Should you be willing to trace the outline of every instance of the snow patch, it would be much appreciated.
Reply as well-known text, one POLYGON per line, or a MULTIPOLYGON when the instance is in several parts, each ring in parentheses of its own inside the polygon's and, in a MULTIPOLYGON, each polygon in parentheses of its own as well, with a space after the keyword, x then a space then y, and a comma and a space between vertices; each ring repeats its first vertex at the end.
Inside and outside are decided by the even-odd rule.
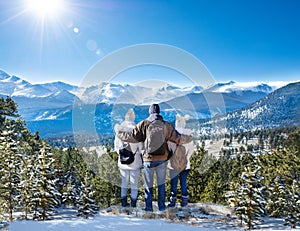
MULTIPOLYGON (((72 209, 60 209, 57 214, 53 217, 53 220, 43 221, 25 221, 17 220, 13 222, 4 223, 0 223, 0 229, 3 224, 3 230, 16 231, 39 231, 43 230, 84 231, 108 230, 123 231, 146 231, 169 230, 203 231, 235 230, 240 231, 245 230, 237 225, 238 221, 233 217, 226 215, 230 211, 226 206, 210 203, 198 203, 194 204, 190 204, 185 208, 178 207, 173 209, 169 209, 165 212, 156 211, 152 213, 143 211, 141 207, 135 208, 113 206, 103 210, 98 214, 88 219, 80 218, 76 217, 77 211, 72 209)), ((290 226, 284 226, 284 222, 282 219, 263 217, 264 222, 260 225, 257 225, 255 229, 259 231, 280 230, 290 230, 290 226)), ((300 230, 298 227, 292 230, 300 230)))

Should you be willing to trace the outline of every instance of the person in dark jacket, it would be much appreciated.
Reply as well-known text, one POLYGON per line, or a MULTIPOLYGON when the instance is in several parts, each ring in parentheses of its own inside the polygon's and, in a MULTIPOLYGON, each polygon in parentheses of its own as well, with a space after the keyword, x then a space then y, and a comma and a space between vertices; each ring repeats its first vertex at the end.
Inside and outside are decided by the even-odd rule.
POLYGON ((167 143, 168 141, 173 142, 177 144, 181 144, 188 143, 192 140, 192 136, 181 135, 181 134, 177 132, 172 124, 168 122, 163 120, 163 118, 160 114, 160 108, 158 104, 152 104, 149 108, 149 117, 146 119, 138 123, 132 132, 119 131, 117 135, 120 140, 131 142, 144 142, 144 149, 142 155, 143 158, 144 176, 145 200, 146 204, 145 211, 153 211, 152 199, 153 193, 153 180, 154 172, 156 172, 158 188, 158 207, 160 211, 164 211, 166 209, 165 202, 166 192, 165 188, 166 172, 166 166, 169 155, 169 152, 167 143), (154 123, 156 123, 159 122, 163 128, 164 133, 164 137, 160 138, 156 137, 150 137, 151 131, 149 133, 150 126, 154 123), (159 148, 159 153, 151 154, 146 146, 154 140, 159 143, 155 145, 159 148))

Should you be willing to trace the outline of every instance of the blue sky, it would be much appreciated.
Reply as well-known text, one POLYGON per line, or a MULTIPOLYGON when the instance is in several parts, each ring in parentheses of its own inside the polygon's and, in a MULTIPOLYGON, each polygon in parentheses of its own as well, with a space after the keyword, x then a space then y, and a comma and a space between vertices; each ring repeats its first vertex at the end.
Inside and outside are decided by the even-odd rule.
MULTIPOLYGON (((198 58, 210 71, 217 82, 238 81, 300 81, 300 1, 296 0, 220 0, 194 1, 184 0, 180 1, 136 0, 61 0, 64 4, 59 6, 55 11, 42 16, 37 14, 37 10, 29 6, 28 0, 0 0, 0 69, 25 79, 32 83, 49 82, 58 80, 79 85, 87 73, 100 59, 113 52, 124 47, 146 43, 157 43, 170 45, 182 49, 198 58)), ((184 79, 179 74, 165 68, 157 67, 153 69, 140 67, 135 70, 125 71, 120 78, 121 82, 131 82, 140 81, 144 78, 163 78, 176 84, 184 83, 184 79)))

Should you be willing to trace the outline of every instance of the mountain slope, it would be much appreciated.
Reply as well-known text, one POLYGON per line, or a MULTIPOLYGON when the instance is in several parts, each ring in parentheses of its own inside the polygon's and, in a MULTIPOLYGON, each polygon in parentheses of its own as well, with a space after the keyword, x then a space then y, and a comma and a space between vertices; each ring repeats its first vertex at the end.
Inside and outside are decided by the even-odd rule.
POLYGON ((226 121, 226 127, 225 131, 232 131, 230 132, 253 130, 263 128, 271 128, 283 126, 300 126, 300 82, 296 82, 283 87, 271 93, 267 96, 249 105, 237 110, 231 111, 223 115, 218 116, 205 122, 201 125, 204 131, 212 133, 217 131, 211 130, 212 124, 217 124, 222 121, 226 121))
POLYGON ((196 109, 198 114, 198 118, 202 119, 206 119, 211 117, 210 108, 217 108, 220 104, 219 99, 224 100, 224 105, 226 112, 240 108, 266 96, 268 94, 264 92, 253 92, 249 90, 240 92, 218 93, 214 92, 196 93, 191 93, 184 96, 178 97, 166 102, 167 105, 170 105, 175 108, 179 108, 184 109, 185 113, 191 114, 196 109))

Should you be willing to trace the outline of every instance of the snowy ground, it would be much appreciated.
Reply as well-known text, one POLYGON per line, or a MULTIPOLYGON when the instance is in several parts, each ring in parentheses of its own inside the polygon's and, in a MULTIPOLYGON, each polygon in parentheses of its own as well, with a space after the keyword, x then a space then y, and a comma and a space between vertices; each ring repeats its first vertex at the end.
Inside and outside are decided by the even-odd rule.
MULTIPOLYGON (((197 204, 193 204, 184 209, 176 208, 163 213, 156 211, 153 213, 146 213, 140 208, 136 209, 126 208, 125 209, 118 206, 114 206, 104 210, 101 210, 95 217, 88 219, 78 218, 75 211, 70 209, 60 210, 54 220, 44 221, 14 221, 2 230, 17 231, 41 231, 48 230, 71 231, 91 231, 95 230, 116 231, 147 231, 170 230, 191 231, 195 230, 200 231, 235 230, 245 230, 242 228, 238 227, 236 219, 229 217, 230 210, 223 206, 204 203, 199 203, 197 204)), ((282 219, 274 219, 266 218, 264 223, 256 227, 256 230, 290 230, 289 226, 284 226, 282 219)), ((299 228, 292 230, 300 230, 299 228)))

